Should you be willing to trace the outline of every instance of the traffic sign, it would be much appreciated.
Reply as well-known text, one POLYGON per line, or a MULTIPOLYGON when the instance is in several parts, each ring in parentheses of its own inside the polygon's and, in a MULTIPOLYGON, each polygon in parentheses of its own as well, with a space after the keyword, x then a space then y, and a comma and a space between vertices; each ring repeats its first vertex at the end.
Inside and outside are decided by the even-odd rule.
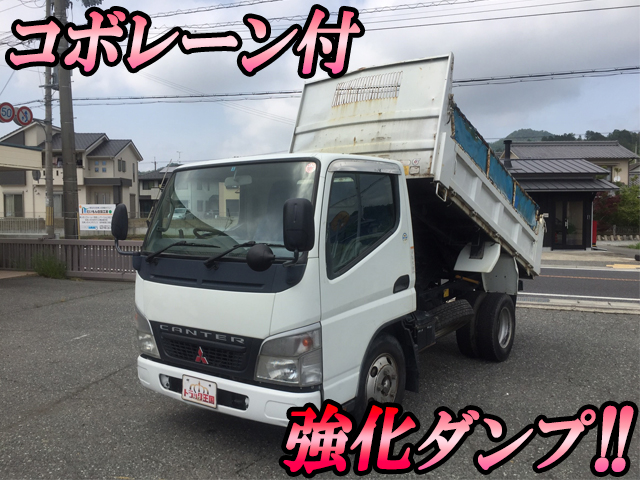
POLYGON ((15 111, 14 107, 10 104, 5 102, 5 103, 0 104, 0 122, 5 123, 11 122, 15 116, 15 111))
POLYGON ((33 114, 31 110, 25 106, 21 106, 17 111, 14 120, 14 122, 21 126, 26 126, 30 124, 33 120, 33 114))

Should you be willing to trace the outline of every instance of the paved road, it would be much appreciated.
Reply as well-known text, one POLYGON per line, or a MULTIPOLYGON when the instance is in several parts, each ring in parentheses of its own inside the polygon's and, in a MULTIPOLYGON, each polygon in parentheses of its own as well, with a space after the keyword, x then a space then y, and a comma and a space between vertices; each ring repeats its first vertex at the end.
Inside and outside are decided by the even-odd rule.
POLYGON ((573 269, 543 267, 540 276, 532 280, 524 280, 524 293, 542 293, 600 297, 615 298, 640 299, 640 271, 626 271, 608 268, 571 268, 573 269))
MULTIPOLYGON (((0 406, 0 479, 48 478, 85 479, 191 478, 286 478, 278 463, 284 429, 240 420, 181 404, 143 389, 136 378, 132 317, 133 285, 120 283, 59 281, 34 278, 0 280, 0 406)), ((468 359, 458 353, 454 338, 448 337, 421 356, 421 393, 406 395, 405 407, 416 414, 422 426, 409 440, 417 442, 431 424, 435 408, 445 405, 455 411, 474 404, 488 413, 501 416, 508 426, 508 439, 541 414, 551 417, 575 414, 587 402, 598 406, 607 400, 640 402, 639 354, 639 316, 518 309, 518 332, 512 356, 506 363, 496 364, 468 359)), ((553 448, 558 438, 535 438, 519 455, 495 472, 491 478, 590 479, 589 462, 597 450, 597 434, 592 430, 563 464, 546 474, 534 475, 531 465, 553 448)), ((486 478, 475 471, 471 460, 475 451, 494 447, 480 427, 445 465, 426 476, 430 478, 486 478)), ((640 478, 638 426, 629 453, 632 465, 626 478, 640 478)))

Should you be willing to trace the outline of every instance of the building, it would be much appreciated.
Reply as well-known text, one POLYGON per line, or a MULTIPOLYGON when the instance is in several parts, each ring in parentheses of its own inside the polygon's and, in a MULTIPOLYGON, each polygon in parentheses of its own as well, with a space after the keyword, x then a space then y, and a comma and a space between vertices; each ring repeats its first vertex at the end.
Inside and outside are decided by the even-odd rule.
POLYGON ((182 164, 175 163, 171 163, 166 167, 149 172, 142 172, 139 176, 139 187, 140 215, 142 219, 148 217, 159 198, 162 190, 170 178, 174 170, 182 164))
MULTIPOLYGON (((605 169, 606 180, 612 182, 619 182, 629 185, 629 177, 630 163, 635 162, 640 157, 627 149, 621 146, 618 141, 568 141, 564 142, 512 142, 510 158, 515 159, 583 159, 605 169)), ((503 158, 507 155, 503 154, 503 158)))
POLYGON ((618 186, 605 179, 610 171, 585 159, 546 158, 540 159, 515 159, 511 156, 512 148, 509 140, 506 140, 502 161, 511 174, 540 207, 540 213, 544 215, 546 223, 546 230, 543 241, 543 247, 554 249, 586 249, 592 247, 593 217, 593 202, 598 192, 618 190, 618 186))
MULTIPOLYGON (((110 204, 125 203, 132 217, 137 216, 139 202, 138 193, 138 164, 143 158, 131 140, 112 140, 104 133, 75 133, 78 197, 79 204, 110 204)), ((16 130, 0 138, 0 146, 27 149, 37 149, 40 161, 31 175, 27 171, 9 172, 0 171, 0 195, 4 200, 0 205, 0 217, 19 217, 46 218, 46 179, 44 146, 45 132, 43 123, 37 121, 29 125, 16 130)), ((61 137, 59 127, 53 127, 53 155, 54 217, 62 218, 62 199, 63 183, 61 137)))
POLYGON ((640 186, 640 163, 636 163, 632 165, 630 165, 630 170, 629 177, 630 175, 629 184, 630 185, 640 186))

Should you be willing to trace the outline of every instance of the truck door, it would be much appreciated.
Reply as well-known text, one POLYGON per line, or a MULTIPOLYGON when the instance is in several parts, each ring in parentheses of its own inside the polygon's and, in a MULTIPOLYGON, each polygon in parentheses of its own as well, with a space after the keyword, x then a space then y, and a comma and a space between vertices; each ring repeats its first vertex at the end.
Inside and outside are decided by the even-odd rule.
POLYGON ((355 397, 361 363, 374 334, 385 324, 415 310, 413 259, 413 241, 410 227, 406 184, 399 166, 394 163, 354 160, 339 160, 331 164, 326 178, 320 251, 322 327, 325 398, 330 398, 343 403, 355 397))

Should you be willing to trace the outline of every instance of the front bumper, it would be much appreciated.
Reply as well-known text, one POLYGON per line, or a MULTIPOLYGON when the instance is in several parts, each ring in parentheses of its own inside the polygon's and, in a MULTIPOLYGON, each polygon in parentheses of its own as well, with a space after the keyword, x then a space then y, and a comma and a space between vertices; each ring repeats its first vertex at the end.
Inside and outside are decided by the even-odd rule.
POLYGON ((308 403, 314 404, 319 409, 321 405, 321 396, 320 391, 300 393, 288 392, 246 384, 167 365, 140 357, 138 359, 138 376, 142 385, 154 391, 191 405, 198 405, 182 400, 181 394, 166 388, 160 383, 160 374, 177 379, 182 379, 183 374, 216 383, 218 390, 229 392, 238 396, 248 397, 248 405, 243 409, 220 405, 215 409, 208 409, 222 413, 260 422, 284 426, 288 425, 287 412, 290 407, 301 407, 308 403))

